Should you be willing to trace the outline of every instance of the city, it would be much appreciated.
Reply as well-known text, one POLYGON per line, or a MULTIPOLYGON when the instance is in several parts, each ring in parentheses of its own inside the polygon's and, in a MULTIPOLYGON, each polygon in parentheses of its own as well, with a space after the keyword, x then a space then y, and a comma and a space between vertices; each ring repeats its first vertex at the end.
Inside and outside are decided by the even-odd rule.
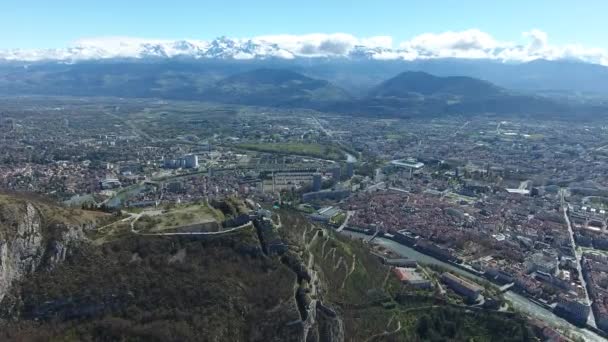
MULTIPOLYGON (((110 105, 104 100, 61 99, 62 107, 37 96, 10 103, 2 113, 2 163, 0 178, 3 189, 14 192, 25 191, 52 197, 70 207, 137 214, 135 227, 152 232, 168 229, 214 231, 223 230, 213 207, 202 212, 197 205, 237 198, 301 211, 317 223, 346 230, 392 239, 499 285, 502 292, 512 291, 580 326, 587 326, 599 332, 608 328, 607 282, 608 241, 606 207, 608 193, 605 182, 608 155, 602 145, 605 126, 582 123, 561 122, 499 121, 482 117, 420 121, 389 119, 355 119, 316 113, 257 112, 247 107, 229 107, 183 102, 146 102, 122 100, 120 105, 110 105), (193 115, 222 116, 213 122, 192 124, 193 115), (163 216, 179 221, 162 228, 163 216)), ((120 223, 103 230, 109 235, 122 233, 120 223)))
POLYGON ((139 1, 3 0, 0 12, 0 342, 187 342, 194 341, 313 342, 608 342, 608 48, 604 31, 608 2, 524 1, 318 1, 139 1))

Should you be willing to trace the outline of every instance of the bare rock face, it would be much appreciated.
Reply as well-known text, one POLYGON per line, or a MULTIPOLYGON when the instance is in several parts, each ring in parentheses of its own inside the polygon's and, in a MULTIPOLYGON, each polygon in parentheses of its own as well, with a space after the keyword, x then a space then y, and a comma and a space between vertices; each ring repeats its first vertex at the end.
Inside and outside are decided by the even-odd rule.
POLYGON ((9 200, 0 202, 0 303, 8 291, 12 284, 42 267, 52 268, 65 259, 66 254, 71 244, 84 239, 84 226, 59 223, 45 223, 46 219, 39 208, 33 202, 22 200, 9 200))

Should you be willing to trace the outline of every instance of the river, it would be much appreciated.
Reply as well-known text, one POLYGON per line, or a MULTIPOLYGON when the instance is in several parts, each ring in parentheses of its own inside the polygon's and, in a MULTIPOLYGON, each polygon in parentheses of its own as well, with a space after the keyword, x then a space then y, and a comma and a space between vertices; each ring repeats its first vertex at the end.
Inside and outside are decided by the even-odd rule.
MULTIPOLYGON (((512 291, 507 291, 504 295, 505 299, 509 300, 515 309, 519 311, 527 314, 562 330, 566 330, 572 335, 584 339, 584 341, 606 341, 605 339, 589 330, 575 326, 569 322, 550 311, 536 304, 525 297, 512 291)), ((398 243, 389 239, 377 237, 373 240, 375 244, 382 246, 410 259, 418 261, 425 264, 432 264, 439 265, 450 270, 467 276, 476 279, 481 280, 482 278, 474 274, 425 254, 419 252, 410 247, 398 243)), ((341 233, 352 237, 370 239, 370 236, 360 233, 344 230, 341 233)))

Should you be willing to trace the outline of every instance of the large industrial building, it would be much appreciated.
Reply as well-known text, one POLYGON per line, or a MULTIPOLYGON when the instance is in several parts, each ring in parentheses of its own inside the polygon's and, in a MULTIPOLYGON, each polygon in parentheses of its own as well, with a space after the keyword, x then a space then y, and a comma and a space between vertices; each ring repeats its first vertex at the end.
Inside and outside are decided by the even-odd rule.
POLYGON ((319 200, 331 200, 338 201, 344 199, 350 195, 350 190, 339 189, 337 190, 325 190, 316 192, 312 192, 306 193, 302 195, 302 201, 306 203, 309 202, 319 200))
POLYGON ((432 284, 429 280, 425 279, 414 269, 410 269, 402 267, 394 267, 393 271, 400 282, 420 289, 428 289, 432 288, 432 284))
POLYGON ((538 252, 533 254, 527 259, 525 263, 526 269, 528 273, 536 272, 540 272, 551 275, 555 275, 558 267, 558 263, 557 256, 544 252, 538 252))
POLYGON ((410 158, 411 159, 398 160, 394 160, 390 162, 391 165, 404 168, 416 170, 420 169, 424 167, 424 164, 415 160, 410 158))
POLYGON ((184 157, 185 168, 197 168, 199 167, 198 156, 194 154, 190 154, 185 156, 184 157))
POLYGON ((264 179, 262 183, 263 192, 279 192, 279 191, 296 189, 306 184, 312 184, 316 173, 315 171, 305 170, 297 171, 290 171, 272 172, 267 179, 264 179))
POLYGON ((483 287, 472 282, 456 276, 448 272, 444 272, 441 276, 442 281, 457 293, 473 301, 477 300, 483 289, 483 287))
POLYGON ((164 168, 174 169, 181 168, 198 168, 199 166, 198 156, 194 154, 188 154, 181 158, 173 159, 165 159, 163 165, 164 168))

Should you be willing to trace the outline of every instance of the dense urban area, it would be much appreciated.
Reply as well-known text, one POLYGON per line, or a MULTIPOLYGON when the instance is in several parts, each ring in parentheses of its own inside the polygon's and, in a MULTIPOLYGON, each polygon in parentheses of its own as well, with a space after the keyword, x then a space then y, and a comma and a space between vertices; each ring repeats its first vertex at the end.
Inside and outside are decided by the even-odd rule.
POLYGON ((266 254, 283 254, 288 246, 276 233, 283 215, 303 215, 313 225, 356 240, 361 239, 371 255, 390 267, 392 280, 412 293, 428 293, 443 302, 491 312, 521 312, 544 338, 587 339, 588 332, 604 336, 608 331, 608 148, 604 123, 494 118, 490 116, 454 116, 423 120, 349 117, 307 110, 266 108, 193 102, 107 98, 15 97, 2 99, 0 111, 0 187, 7 193, 26 193, 62 203, 64 207, 109 214, 113 218, 87 232, 99 243, 130 233, 155 235, 186 234, 220 234, 253 224, 259 226, 266 254), (404 250, 435 260, 430 263, 399 251, 404 250))

